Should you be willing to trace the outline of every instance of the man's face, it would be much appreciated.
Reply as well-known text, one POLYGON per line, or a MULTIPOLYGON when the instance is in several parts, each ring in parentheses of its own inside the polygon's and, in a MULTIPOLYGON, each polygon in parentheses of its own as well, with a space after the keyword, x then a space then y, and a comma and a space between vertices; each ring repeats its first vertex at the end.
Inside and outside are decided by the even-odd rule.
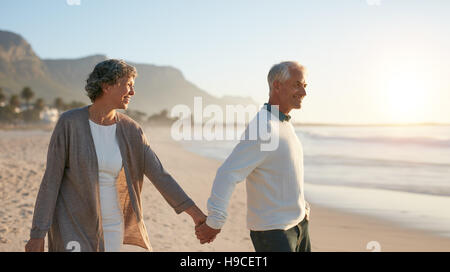
POLYGON ((278 93, 280 104, 280 109, 284 109, 287 113, 288 112, 293 109, 300 109, 303 98, 306 96, 306 90, 305 92, 306 85, 304 77, 302 71, 297 68, 290 68, 290 77, 287 81, 279 83, 278 93))
POLYGON ((133 77, 127 78, 129 77, 122 77, 124 78, 120 78, 116 84, 108 87, 108 96, 110 100, 111 104, 113 104, 116 109, 127 109, 131 98, 135 93, 134 88, 134 79, 133 77))

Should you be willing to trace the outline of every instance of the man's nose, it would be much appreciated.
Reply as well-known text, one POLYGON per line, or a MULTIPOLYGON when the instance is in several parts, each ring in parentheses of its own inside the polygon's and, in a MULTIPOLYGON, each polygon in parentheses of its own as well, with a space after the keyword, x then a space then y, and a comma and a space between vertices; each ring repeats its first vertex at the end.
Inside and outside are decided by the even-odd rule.
POLYGON ((300 95, 302 96, 306 96, 307 95, 306 92, 305 88, 301 87, 302 88, 299 88, 300 95))

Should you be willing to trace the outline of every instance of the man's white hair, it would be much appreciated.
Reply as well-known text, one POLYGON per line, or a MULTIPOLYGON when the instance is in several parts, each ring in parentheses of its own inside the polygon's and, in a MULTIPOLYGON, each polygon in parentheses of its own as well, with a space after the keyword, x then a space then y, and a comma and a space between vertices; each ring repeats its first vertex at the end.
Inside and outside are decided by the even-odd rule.
POLYGON ((290 68, 297 68, 304 73, 305 69, 302 65, 297 62, 293 61, 286 61, 278 64, 273 65, 268 74, 267 78, 269 86, 270 92, 269 90, 269 95, 271 94, 273 83, 276 80, 280 82, 284 82, 290 78, 290 68))

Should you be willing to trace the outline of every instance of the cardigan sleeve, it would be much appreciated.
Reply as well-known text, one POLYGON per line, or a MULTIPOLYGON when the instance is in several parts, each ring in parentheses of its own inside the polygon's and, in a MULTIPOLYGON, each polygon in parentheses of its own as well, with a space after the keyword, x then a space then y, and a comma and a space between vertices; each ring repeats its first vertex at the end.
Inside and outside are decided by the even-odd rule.
POLYGON ((44 238, 49 230, 53 220, 53 216, 59 191, 60 185, 62 181, 67 158, 67 136, 66 127, 63 114, 58 121, 53 131, 48 148, 46 168, 40 187, 35 204, 30 238, 44 238))
POLYGON ((144 173, 149 179, 161 194, 167 202, 175 211, 178 214, 182 212, 188 208, 194 205, 194 203, 184 191, 170 174, 165 170, 160 161, 158 157, 153 151, 150 146, 145 135, 141 129, 141 134, 143 139, 144 157, 144 173))

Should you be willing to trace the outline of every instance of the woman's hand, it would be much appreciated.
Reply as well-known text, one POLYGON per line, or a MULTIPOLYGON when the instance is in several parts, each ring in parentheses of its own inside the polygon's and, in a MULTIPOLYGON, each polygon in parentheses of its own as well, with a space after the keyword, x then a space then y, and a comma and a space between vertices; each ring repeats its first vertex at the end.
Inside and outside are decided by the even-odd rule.
POLYGON ((45 238, 31 238, 25 246, 25 252, 44 252, 45 240, 45 238))
POLYGON ((185 210, 192 218, 196 227, 200 225, 206 221, 206 215, 195 205, 192 206, 185 210))

